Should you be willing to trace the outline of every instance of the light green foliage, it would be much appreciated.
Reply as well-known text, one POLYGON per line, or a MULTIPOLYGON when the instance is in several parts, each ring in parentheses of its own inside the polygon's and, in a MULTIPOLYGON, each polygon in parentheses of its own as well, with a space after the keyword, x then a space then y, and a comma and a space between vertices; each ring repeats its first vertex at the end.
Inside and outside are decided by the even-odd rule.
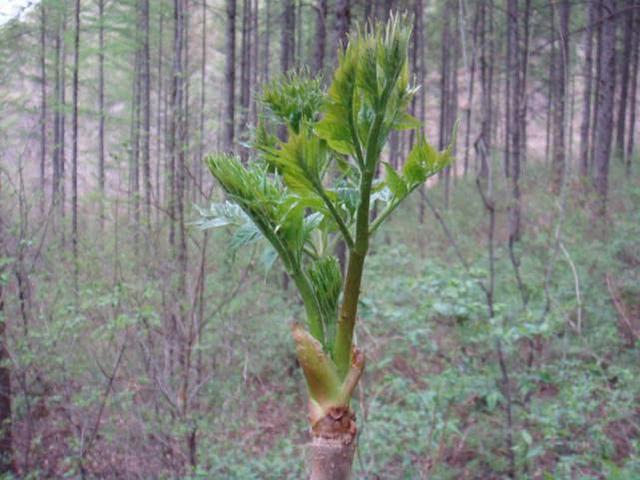
MULTIPOLYGON (((324 94, 322 90, 321 80, 317 78, 311 79, 307 71, 303 71, 298 74, 292 73, 286 74, 263 87, 261 101, 265 107, 265 114, 271 116, 273 120, 286 125, 295 133, 300 133, 301 123, 315 122, 317 118, 324 100, 324 94)), ((261 145, 259 138, 256 145, 261 145)))
MULTIPOLYGON (((322 93, 319 80, 310 79, 307 74, 290 74, 265 87, 262 98, 266 111, 253 144, 260 157, 245 166, 233 157, 218 154, 208 157, 207 164, 226 192, 230 201, 237 204, 274 248, 293 279, 304 301, 311 333, 321 343, 331 362, 338 325, 337 318, 342 279, 336 260, 332 257, 330 247, 341 237, 350 250, 356 249, 364 257, 370 233, 367 228, 370 206, 377 201, 389 203, 376 224, 376 228, 415 188, 452 161, 448 152, 439 153, 421 139, 407 159, 408 170, 401 176, 393 172, 373 189, 373 175, 380 160, 380 153, 392 129, 418 128, 420 123, 408 115, 407 108, 416 89, 409 86, 407 54, 410 32, 406 19, 394 16, 387 24, 359 30, 340 55, 339 64, 327 94, 322 93), (269 132, 268 117, 287 128, 287 140, 280 141, 269 132), (334 164, 339 174, 328 174, 334 164)), ((202 229, 230 224, 227 213, 220 205, 213 205, 200 222, 202 229)))

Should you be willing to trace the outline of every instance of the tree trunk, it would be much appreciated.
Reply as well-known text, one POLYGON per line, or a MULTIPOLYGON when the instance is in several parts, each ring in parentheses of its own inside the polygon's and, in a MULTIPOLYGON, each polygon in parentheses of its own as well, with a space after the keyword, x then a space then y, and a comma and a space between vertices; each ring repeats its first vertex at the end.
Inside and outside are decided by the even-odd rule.
POLYGON ((138 239, 140 188, 139 166, 140 154, 140 120, 141 88, 141 54, 139 33, 140 25, 140 17, 139 4, 135 4, 137 18, 135 38, 136 48, 134 59, 134 69, 132 87, 132 95, 130 137, 131 147, 129 163, 129 213, 133 215, 134 237, 134 247, 137 247, 138 239))
MULTIPOLYGON (((629 97, 630 101, 629 116, 629 131, 626 150, 626 169, 628 176, 631 174, 631 167, 634 156, 634 139, 636 128, 637 89, 638 81, 638 71, 640 68, 639 62, 640 50, 640 11, 636 11, 635 18, 635 22, 636 26, 634 30, 634 45, 632 49, 632 64, 631 69, 632 73, 631 84, 631 91, 629 97)), ((640 9, 640 0, 636 0, 636 9, 640 9)))
POLYGON ((626 0, 623 5, 628 11, 620 17, 620 21, 624 21, 623 51, 620 59, 621 79, 621 84, 618 109, 616 136, 616 146, 615 150, 616 154, 624 164, 624 156, 625 150, 624 145, 626 117, 626 108, 630 98, 628 97, 629 89, 630 71, 634 15, 637 15, 634 8, 634 0, 626 0))
POLYGON ((615 0, 602 0, 602 18, 603 16, 601 43, 601 74, 598 80, 597 117, 597 129, 594 147, 594 185, 598 198, 595 212, 601 217, 605 217, 608 189, 608 177, 611 149, 611 145, 613 126, 613 116, 616 68, 615 64, 616 20, 613 16, 615 12, 615 0))
MULTIPOLYGON (((165 113, 162 108, 165 100, 163 74, 163 53, 164 37, 163 33, 164 27, 164 11, 161 10, 159 16, 159 45, 157 71, 157 84, 156 125, 156 170, 155 175, 156 183, 155 200, 158 206, 161 204, 161 188, 160 173, 162 164, 162 160, 165 154, 163 147, 164 143, 163 140, 165 136, 163 133, 163 117, 165 113)), ((161 208, 156 208, 156 220, 158 223, 161 208)))
POLYGON ((487 7, 492 8, 491 0, 481 0, 480 9, 480 59, 479 57, 480 69, 481 107, 481 132, 474 144, 474 148, 478 158, 478 175, 482 178, 488 178, 490 169, 488 162, 491 147, 492 133, 491 135, 492 125, 492 59, 488 42, 492 41, 489 37, 492 33, 487 29, 491 28, 491 18, 487 19, 487 7))
POLYGON ((142 91, 141 93, 142 113, 141 151, 144 188, 144 197, 145 219, 147 228, 150 228, 151 222, 151 196, 152 188, 151 177, 150 154, 151 103, 150 90, 150 59, 149 36, 149 0, 141 0, 142 46, 142 91))
POLYGON ((251 19, 252 27, 251 27, 253 36, 251 50, 251 60, 250 97, 250 115, 249 122, 252 127, 257 126, 258 108, 256 93, 258 89, 259 57, 259 24, 258 20, 259 14, 259 0, 252 0, 253 2, 252 10, 253 14, 251 19))
MULTIPOLYGON (((196 159, 197 190, 199 195, 203 195, 203 161, 205 146, 205 131, 204 127, 205 121, 206 91, 206 79, 207 57, 206 53, 207 37, 207 1, 203 0, 202 5, 202 16, 201 45, 202 55, 201 59, 200 86, 200 101, 199 144, 198 155, 196 159)), ((194 194, 193 202, 197 202, 197 198, 194 194)))
POLYGON ((78 284, 78 271, 79 267, 78 254, 78 99, 79 77, 79 50, 80 28, 80 0, 76 0, 75 6, 74 45, 74 58, 72 88, 73 115, 72 122, 72 239, 72 251, 74 262, 74 286, 77 292, 78 284))
POLYGON ((98 182, 100 198, 100 227, 104 229, 104 221, 105 217, 104 212, 105 180, 105 143, 104 139, 105 129, 104 86, 104 0, 99 0, 98 5, 99 39, 98 66, 98 113, 99 117, 98 136, 98 182))
POLYGON ((560 4, 559 27, 557 31, 558 47, 555 57, 554 75, 553 79, 554 89, 553 131, 552 140, 552 178, 551 189, 554 194, 559 194, 563 183, 566 170, 565 118, 566 106, 567 72, 569 64, 568 38, 569 32, 568 28, 570 7, 569 0, 563 0, 560 4))
POLYGON ((45 185, 45 172, 46 156, 47 152, 46 148, 47 134, 47 108, 46 85, 47 80, 46 73, 46 10, 43 2, 40 7, 40 74, 41 86, 40 127, 40 214, 44 217, 46 200, 45 185))
POLYGON ((595 9, 596 40, 595 79, 595 86, 592 119, 591 136, 590 163, 592 170, 595 158, 595 146, 598 127, 598 113, 601 81, 602 57, 602 44, 603 22, 606 17, 603 13, 603 9, 602 0, 593 0, 596 4, 595 9))
MULTIPOLYGON (((474 90, 475 70, 476 72, 477 35, 480 4, 477 4, 473 18, 471 54, 472 54, 469 76, 467 94, 467 102, 465 114, 466 120, 464 154, 464 169, 463 171, 465 178, 467 174, 469 167, 470 141, 471 135, 471 119, 474 90)), ((466 29, 466 20, 464 16, 462 16, 463 22, 463 33, 466 29)), ((464 13, 461 9, 461 16, 464 13)), ((466 51, 466 44, 464 47, 466 51)), ((460 4, 462 7, 463 3, 460 4)))
MULTIPOLYGON (((5 264, 0 262, 0 475, 10 474, 15 471, 12 435, 12 405, 11 372, 10 368, 11 360, 7 347, 7 338, 6 325, 7 319, 5 311, 3 283, 5 264)), ((3 213, 0 209, 0 256, 5 257, 9 257, 5 250, 4 225, 3 213)), ((2 192, 1 183, 0 177, 0 193, 2 192)))
POLYGON ((286 0, 282 2, 283 8, 283 21, 281 33, 281 71, 286 72, 293 66, 293 53, 295 50, 295 9, 293 0, 286 0))
POLYGON ((518 4, 518 0, 507 0, 507 40, 508 50, 507 67, 508 76, 513 76, 510 82, 511 92, 507 92, 511 102, 507 110, 511 116, 506 118, 506 127, 508 142, 507 149, 510 169, 509 174, 512 191, 512 202, 509 208, 509 243, 510 251, 513 251, 513 246, 520 238, 521 212, 521 201, 519 180, 520 176, 520 106, 522 95, 521 84, 520 51, 519 47, 520 41, 520 32, 518 4))
POLYGON ((580 173, 582 177, 587 177, 589 172, 589 137, 591 114, 591 104, 593 77, 593 28, 596 18, 597 0, 588 0, 588 16, 584 39, 585 61, 583 69, 584 84, 583 99, 583 110, 580 131, 580 149, 579 154, 580 160, 580 173))
POLYGON ((266 83, 269 81, 270 63, 270 46, 271 24, 271 0, 265 0, 265 22, 263 42, 263 64, 262 83, 266 83))
POLYGON ((339 45, 346 45, 347 37, 349 30, 351 21, 350 4, 350 0, 336 0, 336 40, 339 45))
POLYGON ((235 38, 236 6, 236 0, 226 0, 226 47, 225 70, 225 91, 226 103, 225 109, 226 113, 224 121, 224 128, 223 147, 226 152, 230 153, 234 151, 234 135, 235 113, 235 56, 236 42, 235 38))
POLYGON ((518 102, 518 113, 519 117, 518 122, 518 128, 520 129, 519 138, 520 143, 519 150, 521 167, 526 164, 527 156, 527 118, 528 98, 527 89, 528 75, 529 55, 530 33, 530 28, 531 6, 532 0, 525 0, 525 6, 522 24, 524 37, 523 43, 521 47, 520 60, 521 71, 520 86, 520 98, 518 102))
POLYGON ((317 75, 317 74, 321 73, 324 67, 324 61, 326 45, 326 30, 327 4, 327 0, 318 0, 317 4, 315 7, 316 12, 315 35, 315 43, 313 65, 313 73, 317 75))
MULTIPOLYGON (((251 66, 251 37, 250 33, 251 25, 251 0, 243 0, 242 11, 241 50, 240 95, 240 124, 238 134, 242 143, 247 140, 246 136, 247 132, 249 115, 251 66)), ((240 152, 243 162, 247 162, 248 154, 247 148, 240 146, 240 152)))

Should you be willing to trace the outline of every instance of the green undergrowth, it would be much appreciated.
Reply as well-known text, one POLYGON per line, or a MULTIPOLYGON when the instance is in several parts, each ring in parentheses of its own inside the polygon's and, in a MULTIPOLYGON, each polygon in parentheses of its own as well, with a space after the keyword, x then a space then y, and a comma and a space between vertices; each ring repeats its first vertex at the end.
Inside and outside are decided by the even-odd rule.
MULTIPOLYGON (((426 193, 442 215, 469 269, 464 268, 428 207, 420 224, 417 194, 407 211, 393 216, 386 232, 376 236, 363 287, 357 341, 368 357, 365 374, 352 400, 359 424, 359 447, 354 465, 356 478, 503 478, 508 469, 506 408, 495 344, 500 339, 510 377, 513 416, 512 435, 518 477, 535 479, 608 478, 640 478, 640 348, 626 340, 612 292, 636 322, 640 311, 640 187, 614 168, 606 236, 599 233, 586 207, 590 201, 573 181, 567 184, 562 218, 556 200, 544 192, 546 170, 529 168, 523 188, 524 234, 516 249, 529 304, 524 308, 506 247, 507 185, 496 181, 495 318, 489 320, 482 283, 486 285, 489 268, 486 245, 488 220, 472 179, 459 179, 446 209, 438 185, 426 193)), ((303 315, 303 307, 290 290, 282 292, 282 266, 265 261, 259 244, 254 253, 220 260, 231 238, 225 231, 209 234, 203 334, 193 352, 194 362, 202 362, 203 378, 192 375, 191 382, 201 382, 184 415, 173 408, 171 396, 180 389, 180 365, 164 364, 162 338, 174 307, 175 269, 160 261, 153 242, 136 251, 127 247, 134 234, 122 225, 117 249, 111 233, 105 233, 92 245, 92 230, 83 230, 80 290, 76 299, 70 292, 70 269, 53 245, 45 250, 33 278, 33 323, 22 326, 17 303, 10 303, 10 338, 16 378, 27 371, 31 406, 18 393, 14 403, 14 417, 20 432, 39 400, 45 401, 50 416, 36 421, 31 455, 34 463, 58 451, 56 476, 78 474, 78 453, 103 398, 106 379, 125 341, 124 359, 108 399, 95 448, 102 456, 89 455, 95 476, 117 469, 122 476, 251 479, 304 477, 302 454, 307 435, 304 385, 288 327, 303 315), (197 468, 189 471, 185 437, 195 428, 197 432, 197 468), (151 364, 162 370, 166 384, 159 385, 151 364), (49 436, 63 428, 64 437, 49 436)), ((42 465, 33 478, 52 474, 42 465)), ((193 232, 190 242, 202 242, 202 233, 193 232)), ((196 270, 197 255, 190 256, 190 268, 196 270)))

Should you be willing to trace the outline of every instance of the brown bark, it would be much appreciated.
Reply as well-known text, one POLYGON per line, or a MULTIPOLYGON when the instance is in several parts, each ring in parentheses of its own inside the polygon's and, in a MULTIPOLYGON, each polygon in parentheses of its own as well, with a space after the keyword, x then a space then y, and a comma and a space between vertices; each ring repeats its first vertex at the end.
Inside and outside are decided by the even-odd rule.
MULTIPOLYGON (((13 448, 12 421, 12 396, 11 373, 10 365, 11 360, 7 348, 7 335, 6 331, 7 319, 5 311, 3 281, 4 276, 5 264, 0 262, 0 475, 10 474, 15 471, 13 448)), ((5 251, 5 239, 4 235, 5 227, 2 209, 2 205, 0 205, 0 257, 6 257, 10 256, 5 251)), ((2 192, 2 179, 0 176, 0 195, 2 192)))
POLYGON ((149 0, 141 0, 141 18, 142 40, 141 91, 142 124, 141 139, 141 155, 144 189, 144 198, 145 220, 148 228, 150 228, 151 218, 151 194, 152 190, 150 156, 151 103, 150 90, 150 59, 149 36, 149 0))
MULTIPOLYGON (((161 9, 159 17, 159 45, 157 71, 157 84, 156 125, 156 169, 155 176, 156 182, 155 201, 159 206, 161 201, 161 186, 160 175, 162 160, 165 154, 163 147, 164 143, 162 139, 166 136, 163 133, 163 118, 166 113, 162 107, 166 102, 166 96, 164 91, 163 68, 163 52, 164 38, 163 34, 164 26, 164 11, 161 9)), ((161 208, 156 208, 156 220, 158 222, 161 208)))
POLYGON ((528 74, 530 34, 530 23, 532 0, 525 0, 525 4, 522 25, 524 38, 521 46, 520 53, 521 78, 520 79, 520 97, 518 103, 518 127, 520 130, 519 138, 520 144, 519 148, 521 168, 523 167, 527 159, 527 101, 528 97, 527 90, 528 74))
POLYGON ((490 37, 491 33, 488 29, 491 27, 491 18, 488 19, 488 9, 492 8, 492 4, 491 0, 481 0, 480 9, 479 31, 480 37, 480 54, 479 58, 480 72, 481 104, 481 129, 480 134, 474 143, 474 148, 476 152, 478 160, 478 175, 482 178, 487 178, 489 174, 489 169, 488 160, 491 147, 492 105, 492 72, 493 66, 488 43, 492 41, 490 37))
POLYGON ((336 0, 336 40, 339 45, 346 45, 347 37, 349 30, 351 21, 350 2, 349 0, 336 0))
MULTIPOLYGON (((250 33, 251 27, 251 0, 243 0, 242 11, 241 46, 241 61, 240 84, 240 122, 238 134, 242 143, 246 139, 249 117, 251 65, 251 37, 250 33)), ((246 162, 248 158, 248 152, 246 148, 240 146, 240 152, 243 162, 246 162)))
POLYGON ((263 42, 263 61, 262 82, 266 84, 269 80, 270 66, 270 47, 271 25, 271 0, 265 0, 265 22, 263 42))
POLYGON ((596 47, 595 68, 595 75, 594 96, 592 112, 591 142, 590 157, 590 165, 592 170, 595 157, 595 150, 596 136, 598 128, 598 112, 599 104, 598 99, 600 96, 600 88, 602 64, 602 45, 603 19, 606 17, 603 12, 602 0, 593 0, 596 4, 595 9, 595 21, 596 29, 595 34, 596 38, 595 43, 596 47))
MULTIPOLYGON (((202 5, 202 12, 201 49, 202 50, 200 78, 200 98, 199 140, 198 154, 196 160, 196 173, 197 189, 193 189, 203 195, 203 161, 205 145, 205 131, 204 127, 205 119, 206 89, 206 77, 207 57, 206 53, 207 37, 207 1, 203 0, 202 5)), ((197 199, 194 194, 194 203, 197 199)))
POLYGON ((236 42, 235 38, 236 32, 235 24, 236 20, 236 0, 226 0, 226 33, 225 37, 226 41, 225 74, 225 113, 224 126, 223 147, 226 152, 232 152, 234 148, 235 100, 235 56, 236 42))
POLYGON ((315 6, 316 15, 315 32, 315 43, 313 63, 313 73, 316 74, 323 72, 326 46, 326 35, 327 31, 326 27, 327 7, 327 0, 319 0, 315 6))
POLYGON ((611 144, 613 128, 613 116, 616 66, 615 59, 616 20, 613 16, 615 12, 615 0, 601 0, 603 17, 602 25, 600 70, 601 74, 598 80, 597 115, 597 129, 594 147, 594 185, 598 198, 596 209, 599 216, 604 217, 606 213, 606 206, 608 190, 608 177, 611 149, 611 144))
POLYGON ((99 0, 98 5, 99 39, 98 66, 98 113, 99 117, 98 136, 98 182, 100 197, 100 227, 104 228, 104 206, 105 184, 105 143, 104 139, 105 129, 104 88, 104 0, 99 0))
POLYGON ((79 78, 79 52, 80 30, 80 0, 75 0, 75 6, 74 29, 74 57, 72 87, 72 101, 73 105, 72 122, 72 226, 72 251, 74 262, 74 286, 77 292, 78 284, 78 271, 79 267, 78 256, 78 100, 79 78))
POLYGON ((47 100, 46 85, 47 81, 46 72, 46 12, 44 2, 40 7, 40 73, 41 89, 40 93, 41 97, 40 114, 40 213, 44 216, 46 199, 45 186, 45 168, 47 151, 46 147, 47 137, 47 100))
POLYGON ((557 30, 558 48, 555 57, 553 84, 554 84, 554 100, 552 142, 552 180, 551 189, 554 194, 558 195, 563 185, 566 168, 565 122, 567 81, 567 71, 569 63, 568 38, 569 32, 568 24, 570 7, 569 0, 561 0, 559 15, 559 25, 557 30))
POLYGON ((253 2, 252 10, 253 14, 251 19, 252 25, 251 27, 252 31, 251 61, 250 98, 250 117, 249 121, 251 126, 255 126, 257 123, 258 107, 257 103, 256 92, 258 89, 259 57, 259 24, 258 20, 259 14, 259 0, 252 0, 253 2))
POLYGON ((621 85, 619 99, 616 132, 616 144, 615 153, 624 163, 625 143, 626 108, 630 99, 628 95, 629 91, 630 70, 634 16, 637 14, 633 6, 634 0, 626 0, 623 5, 629 10, 625 15, 620 16, 620 20, 624 22, 623 49, 620 61, 621 79, 620 77, 621 85))
POLYGON ((295 6, 293 0, 286 0, 281 4, 283 5, 281 39, 281 72, 287 72, 293 65, 294 60, 293 58, 295 50, 295 6))
POLYGON ((636 0, 635 6, 638 10, 635 15, 634 44, 632 51, 632 64, 631 69, 632 73, 631 84, 629 114, 629 131, 625 156, 626 158, 626 169, 628 176, 631 172, 631 167, 634 156, 634 144, 636 128, 637 91, 638 81, 638 71, 640 68, 639 60, 640 52, 640 0, 636 0))
POLYGON ((589 133, 590 129, 593 76, 593 25, 595 21, 597 4, 597 0, 588 0, 588 16, 584 39, 585 61, 583 69, 584 84, 583 101, 583 110, 580 131, 580 148, 579 152, 580 172, 581 176, 587 177, 589 172, 589 133))
MULTIPOLYGON (((65 207, 65 110, 66 70, 66 52, 64 40, 64 36, 66 31, 66 3, 65 5, 57 18, 55 45, 55 92, 54 135, 53 165, 52 200, 58 207, 61 217, 64 217, 65 207)), ((60 227, 62 239, 64 243, 64 223, 60 227)))
POLYGON ((506 129, 508 142, 507 146, 509 174, 512 191, 512 202, 509 208, 509 246, 512 253, 514 245, 520 238, 521 212, 521 201, 519 180, 520 176, 520 112, 522 95, 521 82, 522 78, 521 71, 519 46, 520 40, 520 28, 518 4, 518 0, 507 0, 507 41, 508 49, 507 68, 508 76, 512 77, 510 83, 511 91, 506 93, 511 102, 507 104, 507 112, 510 116, 506 117, 506 129))
MULTIPOLYGON (((463 171, 465 177, 468 174, 470 149, 472 105, 473 101, 475 76, 477 59, 477 36, 480 4, 477 4, 473 18, 471 55, 472 55, 470 69, 467 93, 467 102, 465 114, 466 120, 464 155, 464 164, 463 171)), ((463 28, 466 29, 466 20, 463 25, 463 28)))

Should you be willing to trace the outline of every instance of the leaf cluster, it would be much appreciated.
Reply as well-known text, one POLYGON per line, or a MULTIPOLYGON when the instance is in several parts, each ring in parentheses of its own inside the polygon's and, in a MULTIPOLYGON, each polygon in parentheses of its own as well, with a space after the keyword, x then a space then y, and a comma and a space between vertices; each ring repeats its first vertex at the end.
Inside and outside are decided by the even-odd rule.
MULTIPOLYGON (((407 18, 394 15, 387 24, 371 24, 359 28, 339 56, 339 63, 328 91, 324 92, 319 80, 310 78, 307 72, 290 73, 264 87, 261 104, 265 107, 253 143, 256 157, 245 166, 234 156, 215 154, 206 159, 209 169, 223 187, 229 201, 242 211, 243 216, 228 203, 212 205, 199 224, 203 229, 233 224, 248 231, 247 218, 273 247, 294 281, 305 305, 310 333, 330 354, 333 350, 340 299, 344 287, 340 267, 332 252, 337 240, 343 240, 350 251, 365 255, 369 237, 410 193, 451 162, 451 151, 438 152, 421 136, 411 151, 401 172, 385 164, 386 177, 382 181, 374 179, 385 143, 392 130, 418 129, 421 123, 407 112, 416 89, 409 82, 408 49, 411 30, 407 18), (376 201, 385 205, 375 222, 369 226, 370 209, 376 201)), ((254 238, 250 235, 245 235, 248 244, 254 238)))

